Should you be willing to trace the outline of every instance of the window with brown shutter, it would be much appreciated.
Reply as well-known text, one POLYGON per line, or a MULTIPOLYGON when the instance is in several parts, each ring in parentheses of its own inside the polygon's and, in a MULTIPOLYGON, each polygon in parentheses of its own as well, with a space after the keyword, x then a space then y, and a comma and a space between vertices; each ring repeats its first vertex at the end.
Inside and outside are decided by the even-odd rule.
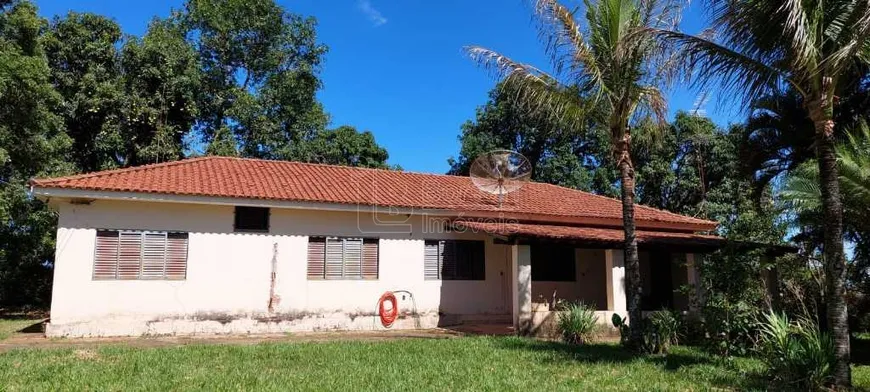
POLYGON ((485 280, 485 246, 483 241, 463 240, 426 240, 424 246, 424 280, 485 280))
POLYGON ((321 237, 309 237, 308 248, 307 276, 309 280, 314 279, 323 279, 325 274, 325 238, 321 237))
POLYGON ((97 230, 93 274, 93 280, 182 280, 186 278, 186 271, 188 244, 188 233, 149 231, 109 230, 97 230))
POLYGON ((308 264, 307 275, 309 280, 333 279, 338 280, 345 279, 349 280, 360 279, 374 280, 378 279, 378 239, 349 238, 333 237, 309 237, 308 254, 308 264))

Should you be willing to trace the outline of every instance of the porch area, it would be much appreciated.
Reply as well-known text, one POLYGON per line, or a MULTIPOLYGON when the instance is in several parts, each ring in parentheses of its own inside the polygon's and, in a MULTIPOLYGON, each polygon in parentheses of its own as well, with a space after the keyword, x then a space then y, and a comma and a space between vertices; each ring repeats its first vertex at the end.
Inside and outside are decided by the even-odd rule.
MULTIPOLYGON (((492 236, 494 242, 507 248, 508 259, 510 312, 513 329, 520 334, 551 335, 561 304, 581 302, 595 308, 599 324, 610 325, 613 313, 627 318, 627 304, 622 230, 612 229, 541 225, 534 224, 462 222, 454 225, 465 229, 483 231, 492 236)), ((645 311, 665 310, 694 311, 703 295, 698 286, 699 276, 695 264, 697 255, 717 249, 722 243, 721 237, 687 233, 638 231, 638 238, 642 293, 641 307, 645 311)))

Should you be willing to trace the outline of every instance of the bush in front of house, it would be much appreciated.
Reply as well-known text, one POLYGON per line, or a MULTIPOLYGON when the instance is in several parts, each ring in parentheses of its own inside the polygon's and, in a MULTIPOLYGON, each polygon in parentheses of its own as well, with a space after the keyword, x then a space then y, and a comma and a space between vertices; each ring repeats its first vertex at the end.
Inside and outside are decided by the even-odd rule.
POLYGON ((664 310, 651 312, 645 320, 644 337, 644 343, 647 346, 644 351, 655 354, 667 353, 671 345, 678 343, 678 333, 680 329, 679 319, 670 311, 664 310))
POLYGON ((557 326, 562 338, 566 343, 573 344, 585 344, 592 340, 597 329, 597 317, 593 308, 582 303, 571 303, 563 306, 559 315, 557 326))
POLYGON ((769 376, 774 383, 783 388, 792 388, 800 390, 818 390, 830 382, 835 359, 833 339, 828 334, 820 331, 816 323, 806 318, 790 321, 787 315, 770 312, 763 316, 759 324, 760 339, 759 346, 761 357, 768 367, 769 376))
MULTIPOLYGON (((677 343, 678 335, 680 328, 680 321, 671 311, 663 310, 652 312, 645 318, 640 320, 641 326, 642 340, 639 346, 631 348, 643 353, 656 354, 662 354, 667 353, 672 343, 677 343)), ((615 313, 611 320, 615 328, 619 329, 621 337, 621 343, 625 346, 628 341, 629 328, 625 319, 615 313)))

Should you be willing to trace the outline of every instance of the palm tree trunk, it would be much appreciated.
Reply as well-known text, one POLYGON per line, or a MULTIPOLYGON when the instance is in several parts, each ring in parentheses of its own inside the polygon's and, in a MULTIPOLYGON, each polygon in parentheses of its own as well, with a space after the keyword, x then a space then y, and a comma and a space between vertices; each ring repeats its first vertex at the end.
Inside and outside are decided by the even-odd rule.
POLYGON ((629 127, 625 127, 623 139, 618 143, 619 168, 621 176, 621 192, 624 233, 624 257, 626 297, 629 322, 629 333, 628 346, 636 349, 641 346, 642 339, 641 282, 638 252, 635 231, 636 227, 634 216, 635 188, 635 173, 630 154, 630 148, 631 136, 629 127))
MULTIPOLYGON (((847 309, 844 296, 845 292, 846 267, 843 243, 843 213, 835 148, 832 93, 823 92, 818 100, 810 103, 809 113, 814 122, 816 133, 815 138, 817 157, 820 173, 820 183, 824 221, 824 242, 825 282, 826 290, 825 297, 828 325, 833 336, 836 359, 834 370, 834 384, 841 388, 849 388, 851 383, 850 358, 850 346, 847 316, 847 309)), ((831 78, 823 78, 829 83, 831 78)), ((823 91, 829 90, 823 87, 823 91)))

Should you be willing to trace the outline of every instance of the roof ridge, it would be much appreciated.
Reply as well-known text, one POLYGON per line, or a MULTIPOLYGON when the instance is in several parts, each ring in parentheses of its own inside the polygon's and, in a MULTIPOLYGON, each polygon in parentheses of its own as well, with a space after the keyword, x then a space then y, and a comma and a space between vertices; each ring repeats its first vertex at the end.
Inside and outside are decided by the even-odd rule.
POLYGON ((210 156, 206 158, 219 159, 224 159, 255 162, 261 162, 299 165, 321 167, 329 167, 349 170, 370 171, 407 174, 427 176, 433 176, 453 178, 468 178, 467 176, 447 174, 422 172, 406 170, 396 170, 381 168, 376 168, 323 163, 274 159, 237 157, 225 156, 210 156))
POLYGON ((31 179, 30 184, 41 184, 52 183, 73 180, 78 180, 122 173, 127 173, 156 168, 173 166, 191 163, 212 158, 209 156, 198 156, 179 160, 155 163, 128 167, 97 171, 93 172, 76 174, 67 176, 41 179, 31 179))

